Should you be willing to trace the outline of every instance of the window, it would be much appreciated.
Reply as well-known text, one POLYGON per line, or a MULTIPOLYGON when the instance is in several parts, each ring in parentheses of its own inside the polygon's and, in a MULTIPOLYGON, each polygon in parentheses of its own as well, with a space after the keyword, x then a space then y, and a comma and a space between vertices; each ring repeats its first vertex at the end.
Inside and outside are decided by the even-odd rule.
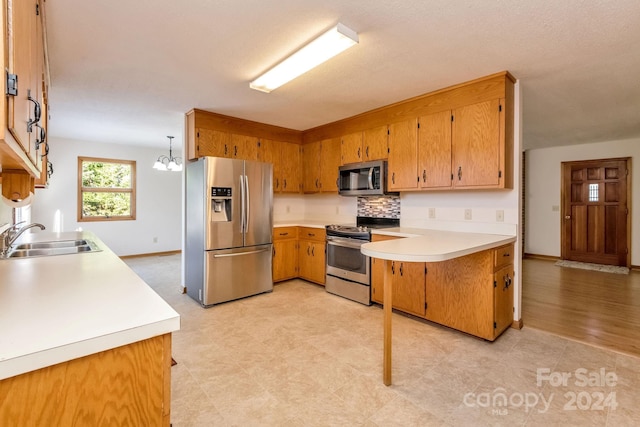
POLYGON ((96 158, 78 157, 78 221, 98 221, 135 220, 135 202, 136 162, 132 161, 96 158))

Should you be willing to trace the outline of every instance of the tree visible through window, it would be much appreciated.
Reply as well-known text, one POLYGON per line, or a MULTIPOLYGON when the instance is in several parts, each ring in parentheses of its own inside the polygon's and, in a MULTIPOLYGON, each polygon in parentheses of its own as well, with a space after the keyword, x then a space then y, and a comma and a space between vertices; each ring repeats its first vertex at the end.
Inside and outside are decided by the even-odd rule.
POLYGON ((78 221, 131 220, 135 220, 135 171, 136 165, 135 161, 94 158, 78 157, 78 221))

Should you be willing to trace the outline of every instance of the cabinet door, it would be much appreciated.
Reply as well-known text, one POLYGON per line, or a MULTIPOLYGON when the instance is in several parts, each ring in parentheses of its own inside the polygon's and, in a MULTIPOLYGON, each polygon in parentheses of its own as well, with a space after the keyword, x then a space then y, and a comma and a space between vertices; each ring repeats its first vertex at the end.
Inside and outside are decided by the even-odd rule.
POLYGON ((512 324, 513 320, 513 309, 514 305, 513 296, 513 280, 514 274, 513 269, 513 265, 509 265, 497 271, 494 275, 494 301, 495 319, 494 336, 498 335, 512 324))
POLYGON ((303 145, 302 150, 303 192, 306 193, 315 193, 320 191, 320 167, 321 145, 321 140, 303 145))
POLYGON ((422 188, 448 188, 452 186, 451 167, 451 111, 447 110, 442 112, 432 114, 425 116, 419 118, 418 142, 419 164, 419 172, 420 184, 422 188))
POLYGON ((333 138, 331 139, 323 140, 321 144, 320 170, 321 174, 320 189, 323 192, 332 192, 337 193, 338 189, 337 185, 338 177, 338 170, 340 165, 341 149, 341 142, 340 138, 333 138))
POLYGON ((384 125, 374 128, 368 129, 363 132, 363 154, 362 158, 366 161, 385 159, 387 159, 389 154, 388 135, 388 127, 384 125))
POLYGON ((425 263, 413 262, 396 262, 392 262, 393 282, 393 307, 408 313, 424 317, 425 313, 425 263))
POLYGON ((257 151, 259 142, 258 138, 250 136, 234 134, 231 134, 230 141, 230 146, 231 150, 228 157, 246 160, 257 160, 257 151))
POLYGON ((25 152, 31 159, 35 159, 35 150, 31 149, 31 135, 27 130, 27 124, 34 116, 34 103, 28 100, 29 92, 33 99, 37 99, 37 87, 33 86, 34 69, 36 65, 34 59, 32 46, 35 42, 36 36, 36 0, 31 0, 15 1, 7 8, 9 24, 12 33, 8 39, 9 64, 9 72, 18 76, 17 89, 17 96, 7 96, 8 117, 7 126, 13 136, 25 152))
POLYGON ((389 152, 387 185, 390 190, 396 190, 417 189, 418 185, 417 160, 417 119, 411 119, 406 121, 396 123, 389 125, 389 152))
POLYGON ((452 140, 454 187, 497 187, 500 183, 500 120, 501 108, 499 99, 497 99, 454 109, 453 118, 452 140))
POLYGON ((429 320, 490 340, 494 340, 494 323, 493 251, 489 250, 446 261, 427 264, 426 287, 426 299, 427 305, 425 317, 429 320))
POLYGON ((229 147, 230 138, 229 134, 225 132, 201 128, 199 128, 196 133, 197 141, 196 147, 197 157, 211 156, 216 157, 228 157, 229 147))
POLYGON ((326 256, 324 252, 325 244, 319 242, 300 240, 299 245, 299 276, 304 279, 320 284, 324 285, 325 281, 325 268, 326 256))
POLYGON ((295 239, 274 241, 273 246, 273 281, 276 282, 297 277, 298 261, 298 242, 295 239))
POLYGON ((301 158, 300 145, 293 143, 285 142, 281 142, 280 145, 281 150, 279 159, 280 165, 279 169, 280 171, 279 175, 281 180, 281 192, 288 193, 299 193, 301 189, 301 158))
MULTIPOLYGON (((371 299, 376 302, 381 304, 383 303, 384 289, 384 260, 377 258, 371 258, 371 299)), ((397 239, 398 237, 382 235, 372 234, 372 242, 377 242, 381 241, 397 239)))
POLYGON ((362 161, 363 157, 363 132, 356 132, 342 137, 341 146, 341 164, 357 163, 362 161))

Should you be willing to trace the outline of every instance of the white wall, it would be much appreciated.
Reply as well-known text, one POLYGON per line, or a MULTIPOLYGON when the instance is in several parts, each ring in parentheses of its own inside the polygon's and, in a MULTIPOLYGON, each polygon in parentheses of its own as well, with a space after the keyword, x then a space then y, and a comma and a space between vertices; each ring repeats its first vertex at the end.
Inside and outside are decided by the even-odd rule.
POLYGON ((31 216, 32 221, 44 224, 50 231, 71 231, 80 228, 93 232, 119 256, 181 250, 182 217, 182 174, 177 172, 162 172, 152 169, 152 165, 163 150, 114 144, 87 142, 72 140, 54 139, 50 142, 51 148, 50 159, 54 166, 54 172, 48 189, 36 189, 31 216), (110 158, 136 161, 137 186, 136 221, 77 222, 77 156, 110 158))
POLYGON ((530 150, 526 154, 526 192, 525 207, 526 211, 525 232, 525 253, 560 257, 561 251, 561 162, 624 157, 632 157, 632 168, 631 172, 632 202, 630 208, 631 222, 631 265, 640 265, 640 196, 640 173, 633 173, 633 164, 637 165, 640 160, 640 139, 613 141, 530 150))

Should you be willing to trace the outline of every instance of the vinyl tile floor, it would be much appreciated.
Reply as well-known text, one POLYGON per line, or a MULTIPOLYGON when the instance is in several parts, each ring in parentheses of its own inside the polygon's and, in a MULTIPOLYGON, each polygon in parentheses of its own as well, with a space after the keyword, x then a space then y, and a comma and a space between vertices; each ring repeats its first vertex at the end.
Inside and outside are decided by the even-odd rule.
POLYGON ((171 423, 174 427, 193 426, 504 426, 625 426, 640 425, 640 359, 593 347, 530 328, 509 329, 492 344, 441 326, 396 314, 393 319, 393 386, 382 385, 382 330, 383 312, 379 306, 365 306, 327 293, 322 287, 299 280, 288 281, 275 286, 272 292, 204 309, 180 290, 180 255, 126 259, 127 264, 181 315, 181 330, 173 334, 173 356, 178 363, 172 369, 171 423))

